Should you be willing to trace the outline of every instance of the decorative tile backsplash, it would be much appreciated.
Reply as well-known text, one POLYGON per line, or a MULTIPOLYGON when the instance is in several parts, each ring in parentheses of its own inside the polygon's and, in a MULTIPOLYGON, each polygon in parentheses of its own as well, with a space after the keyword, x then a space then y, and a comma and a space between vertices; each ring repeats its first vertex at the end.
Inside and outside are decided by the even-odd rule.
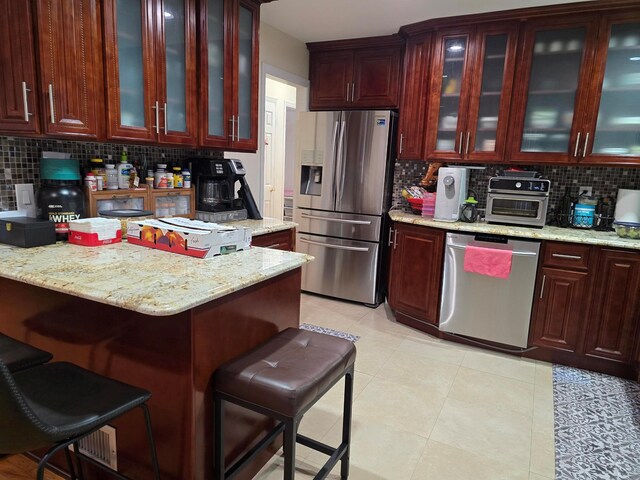
MULTIPOLYGON (((615 198, 618 188, 640 189, 640 169, 584 166, 566 166, 547 165, 519 167, 529 170, 535 170, 551 181, 551 186, 549 206, 550 211, 560 205, 561 198, 565 193, 565 189, 569 187, 571 195, 578 196, 580 186, 591 186, 593 190, 593 196, 600 197, 609 196, 615 198)), ((401 192, 402 187, 417 184, 426 172, 428 163, 420 161, 397 161, 395 165, 394 178, 393 205, 409 211, 408 203, 402 199, 401 192)), ((486 168, 483 170, 471 169, 469 179, 469 188, 477 194, 480 209, 484 209, 486 205, 487 190, 489 179, 506 167, 502 165, 478 165, 486 168)))
POLYGON ((118 162, 125 146, 129 161, 138 163, 144 170, 140 173, 147 174, 144 169, 153 167, 158 163, 165 163, 182 166, 189 158, 198 157, 207 157, 218 158, 224 156, 222 151, 206 149, 173 148, 169 147, 74 141, 49 139, 38 139, 18 137, 6 137, 0 136, 0 210, 10 210, 16 208, 15 192, 14 185, 18 183, 33 183, 36 189, 40 184, 39 160, 43 151, 52 151, 70 153, 72 157, 79 159, 82 172, 86 171, 90 159, 99 157, 107 161, 111 155, 113 162, 118 162))

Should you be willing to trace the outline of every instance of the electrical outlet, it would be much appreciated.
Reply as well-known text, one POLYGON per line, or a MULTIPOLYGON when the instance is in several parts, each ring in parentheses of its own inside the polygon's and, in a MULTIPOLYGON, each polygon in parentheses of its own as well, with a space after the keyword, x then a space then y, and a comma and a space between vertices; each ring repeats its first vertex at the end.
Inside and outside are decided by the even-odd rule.
POLYGON ((579 194, 581 195, 590 196, 588 197, 592 196, 592 192, 593 188, 592 186, 580 186, 579 189, 579 194))
POLYGON ((27 212, 26 215, 27 217, 36 218, 36 205, 33 184, 15 184, 16 201, 18 210, 23 210, 27 212))

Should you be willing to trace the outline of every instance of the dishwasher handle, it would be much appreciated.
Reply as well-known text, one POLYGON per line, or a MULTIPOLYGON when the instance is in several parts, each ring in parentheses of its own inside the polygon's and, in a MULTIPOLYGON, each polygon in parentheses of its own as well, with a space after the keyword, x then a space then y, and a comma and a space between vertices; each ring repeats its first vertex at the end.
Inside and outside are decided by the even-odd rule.
MULTIPOLYGON (((512 251, 512 255, 518 257, 537 257, 539 253, 533 252, 524 252, 512 251)), ((460 250, 466 250, 466 245, 461 245, 450 243, 448 243, 447 247, 460 250)))

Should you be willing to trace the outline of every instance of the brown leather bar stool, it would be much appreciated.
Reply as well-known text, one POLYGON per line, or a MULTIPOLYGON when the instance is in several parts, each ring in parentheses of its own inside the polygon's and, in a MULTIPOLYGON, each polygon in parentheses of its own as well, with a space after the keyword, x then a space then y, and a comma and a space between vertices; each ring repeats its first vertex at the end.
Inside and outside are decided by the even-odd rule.
POLYGON ((293 480, 295 472, 295 450, 296 442, 331 456, 315 477, 319 479, 325 478, 337 462, 341 461, 341 479, 347 479, 349 472, 350 435, 354 364, 357 350, 352 342, 323 334, 290 328, 283 331, 248 353, 219 367, 214 376, 214 428, 215 432, 214 461, 214 480, 227 480, 233 477, 264 448, 273 442, 284 431, 285 480, 293 480), (277 426, 228 469, 224 464, 224 405, 226 401, 268 416, 280 421, 277 426), (328 390, 344 376, 345 381, 342 440, 337 449, 297 433, 298 426, 304 415, 328 390))
POLYGON ((39 349, 0 333, 0 358, 6 365, 10 372, 14 372, 38 365, 46 363, 52 358, 52 354, 48 352, 39 349))

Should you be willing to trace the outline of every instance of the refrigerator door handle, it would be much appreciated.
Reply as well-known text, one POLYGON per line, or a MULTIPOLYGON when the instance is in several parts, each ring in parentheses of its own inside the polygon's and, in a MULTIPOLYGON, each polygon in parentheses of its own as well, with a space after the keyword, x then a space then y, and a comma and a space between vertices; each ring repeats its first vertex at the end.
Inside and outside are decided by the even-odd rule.
MULTIPOLYGON (((333 133, 332 144, 331 159, 333 162, 335 169, 337 154, 339 129, 340 121, 336 119, 333 133)), ((334 170, 331 186, 332 187, 331 196, 333 206, 335 209, 337 191, 337 187, 335 179, 335 172, 334 170)))
POLYGON ((359 225, 371 225, 372 221, 355 220, 351 220, 327 217, 310 215, 305 213, 301 213, 301 217, 311 219, 333 222, 350 224, 359 225))
POLYGON ((344 166, 343 155, 344 139, 346 127, 346 122, 343 118, 341 125, 336 158, 335 184, 336 186, 336 199, 334 208, 338 211, 344 192, 344 166))
POLYGON ((355 247, 336 245, 308 240, 303 238, 299 238, 299 241, 304 243, 316 245, 335 249, 351 251, 362 252, 366 252, 370 251, 368 247, 355 247))

